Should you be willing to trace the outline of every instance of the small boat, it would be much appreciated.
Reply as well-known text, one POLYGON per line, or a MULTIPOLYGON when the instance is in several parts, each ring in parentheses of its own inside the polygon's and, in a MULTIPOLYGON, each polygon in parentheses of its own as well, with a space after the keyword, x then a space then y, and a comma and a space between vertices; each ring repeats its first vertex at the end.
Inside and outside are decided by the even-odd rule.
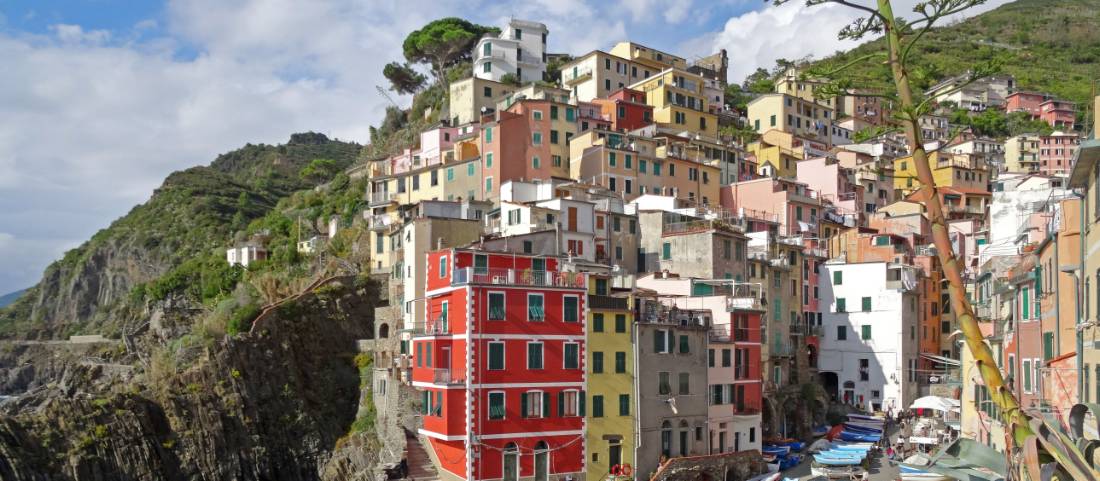
POLYGON ((904 481, 946 481, 950 478, 942 474, 934 473, 903 465, 900 465, 900 478, 904 481))
POLYGON ((858 478, 865 470, 859 466, 833 466, 820 464, 815 462, 811 464, 811 474, 816 477, 818 476, 825 477, 829 479, 838 479, 849 480, 854 477, 858 478))
POLYGON ((796 441, 790 441, 783 444, 788 447, 794 452, 799 452, 805 447, 804 443, 796 441))
POLYGON ((844 430, 856 432, 861 432, 876 433, 880 434, 884 432, 884 428, 871 426, 860 423, 848 422, 844 424, 844 430))
POLYGON ((847 416, 850 420, 854 420, 873 421, 883 423, 885 422, 885 417, 879 416, 875 416, 855 414, 848 414, 847 416))
POLYGON ((870 445, 863 445, 841 444, 835 444, 829 449, 835 451, 844 451, 859 452, 866 453, 871 450, 872 446, 870 445))
POLYGON ((814 460, 821 464, 832 466, 845 466, 862 464, 862 457, 833 457, 819 453, 814 455, 814 460))
POLYGON ((792 448, 788 446, 768 445, 764 445, 761 449, 762 452, 766 454, 771 454, 783 456, 789 454, 792 448))
POLYGON ((857 433, 849 431, 842 431, 839 436, 840 440, 851 442, 869 442, 876 443, 881 440, 881 434, 857 433))
POLYGON ((865 453, 850 451, 828 451, 824 452, 818 453, 814 455, 824 457, 835 459, 847 459, 852 458, 861 459, 865 458, 867 454, 865 453))

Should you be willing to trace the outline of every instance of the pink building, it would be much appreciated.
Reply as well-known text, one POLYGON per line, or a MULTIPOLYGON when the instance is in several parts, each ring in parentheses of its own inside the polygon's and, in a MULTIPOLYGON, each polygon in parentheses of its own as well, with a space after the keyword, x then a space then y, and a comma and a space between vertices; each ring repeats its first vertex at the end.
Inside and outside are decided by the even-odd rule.
POLYGON ((750 210, 776 218, 780 224, 779 235, 789 236, 800 235, 820 238, 819 221, 824 215, 827 207, 819 193, 803 183, 783 178, 761 178, 736 183, 722 187, 720 198, 723 208, 733 211, 740 209, 750 210))
POLYGON ((1019 111, 1028 112, 1034 118, 1039 118, 1040 114, 1040 105, 1044 102, 1053 98, 1051 95, 1038 92, 1019 91, 1009 94, 1006 98, 1006 112, 1015 112, 1019 111))
MULTIPOLYGON (((455 140, 460 135, 460 127, 451 127, 442 125, 420 133, 420 145, 415 148, 406 148, 400 153, 390 157, 385 161, 375 166, 374 176, 396 175, 420 168, 441 163, 444 156, 449 154, 455 140)), ((476 131, 476 127, 468 126, 464 128, 470 131, 476 131)))
POLYGON ((611 116, 602 112, 602 107, 599 103, 578 101, 577 106, 578 117, 577 120, 577 132, 579 133, 594 129, 597 130, 612 130, 612 125, 611 116))
POLYGON ((1049 136, 1040 136, 1039 156, 1040 172, 1047 175, 1060 174, 1065 174, 1069 172, 1080 141, 1079 136, 1071 133, 1055 132, 1049 136))
POLYGON ((1039 118, 1055 128, 1069 130, 1073 129, 1075 121, 1075 103, 1053 99, 1050 99, 1041 104, 1039 118))
POLYGON ((858 214, 865 211, 874 212, 874 204, 869 209, 865 209, 863 201, 863 186, 856 184, 854 170, 844 167, 836 158, 818 157, 797 162, 797 179, 819 193, 821 198, 831 202, 841 214, 858 214))

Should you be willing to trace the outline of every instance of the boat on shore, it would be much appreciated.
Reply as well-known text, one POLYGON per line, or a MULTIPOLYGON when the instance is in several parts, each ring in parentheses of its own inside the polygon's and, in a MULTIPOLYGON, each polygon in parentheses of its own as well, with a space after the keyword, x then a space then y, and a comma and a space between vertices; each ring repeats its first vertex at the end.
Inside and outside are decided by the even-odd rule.
POLYGON ((950 478, 944 475, 930 472, 907 466, 902 465, 900 468, 900 479, 903 481, 946 481, 950 478))

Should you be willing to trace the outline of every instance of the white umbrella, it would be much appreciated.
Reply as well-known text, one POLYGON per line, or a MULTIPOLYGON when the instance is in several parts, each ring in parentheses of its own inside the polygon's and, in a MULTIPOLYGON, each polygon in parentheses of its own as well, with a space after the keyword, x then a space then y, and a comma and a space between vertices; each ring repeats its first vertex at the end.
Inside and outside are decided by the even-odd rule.
POLYGON ((961 404, 958 400, 937 396, 925 396, 916 400, 911 404, 910 409, 926 409, 947 412, 959 412, 961 404))

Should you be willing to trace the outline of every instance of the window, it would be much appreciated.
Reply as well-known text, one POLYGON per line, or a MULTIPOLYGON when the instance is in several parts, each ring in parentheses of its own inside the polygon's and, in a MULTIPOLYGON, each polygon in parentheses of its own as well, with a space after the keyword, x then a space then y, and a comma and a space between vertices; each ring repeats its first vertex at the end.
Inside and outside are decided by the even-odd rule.
POLYGON ((603 373, 603 352, 592 352, 592 373, 603 373))
POLYGON ((1023 391, 1031 393, 1031 362, 1028 358, 1023 361, 1022 373, 1023 375, 1023 391))
POLYGON ((615 167, 616 165, 616 153, 614 152, 609 152, 608 155, 608 163, 610 167, 615 167))
POLYGON ((614 231, 617 232, 621 232, 621 218, 619 217, 612 217, 612 226, 614 231))
POLYGON ((488 320, 504 320, 504 293, 488 293, 488 320))
POLYGON ((550 406, 549 393, 545 393, 540 391, 529 391, 521 394, 521 410, 524 414, 524 418, 540 418, 549 417, 549 410, 550 406))
POLYGON ((667 353, 671 352, 670 340, 671 336, 669 331, 665 330, 656 330, 654 333, 654 353, 667 353))
POLYGON ((544 302, 543 294, 528 294, 527 299, 528 321, 545 321, 544 302))
POLYGON ((604 317, 603 313, 593 313, 592 322, 592 332, 603 332, 604 328, 604 317))
POLYGON ((670 372, 658 372, 658 395, 671 395, 670 372))
POLYGON ((448 260, 446 256, 441 256, 439 259, 439 277, 444 279, 447 275, 448 260))
POLYGON ((563 296, 563 322, 578 322, 579 315, 578 298, 575 296, 563 296))
POLYGON ((715 350, 713 349, 708 349, 708 367, 715 367, 715 350))
POLYGON ((439 321, 440 321, 443 332, 449 332, 448 325, 449 305, 449 301, 442 301, 441 305, 441 309, 439 321))
POLYGON ((543 119, 543 115, 541 111, 537 110, 533 110, 532 113, 533 116, 533 120, 538 121, 542 120, 543 119))
POLYGON ((483 64, 483 73, 491 73, 492 71, 492 66, 491 62, 487 62, 483 64))
POLYGON ((541 145, 542 143, 542 133, 540 132, 536 132, 532 133, 532 141, 533 145, 541 145))
POLYGON ((487 193, 491 193, 492 191, 492 177, 489 177, 485 179, 485 192, 487 193))
POLYGON ((504 342, 496 342, 490 342, 488 345, 488 370, 505 370, 505 346, 504 342))
POLYGON ((486 153, 485 161, 486 167, 490 167, 491 169, 493 162, 493 158, 494 156, 492 152, 487 152, 489 153, 486 153))
POLYGON ((540 342, 528 342, 527 347, 527 368, 532 370, 539 369, 539 370, 543 369, 543 344, 540 342))
POLYGON ((846 326, 837 326, 837 340, 840 341, 847 340, 847 331, 846 326))
POLYGON ((532 168, 537 169, 539 169, 541 165, 540 158, 539 156, 533 156, 532 159, 532 168))
POLYGON ((532 241, 528 241, 524 240, 522 246, 523 252, 529 254, 533 252, 533 243, 532 241))
POLYGON ((838 313, 842 313, 846 312, 846 299, 844 298, 837 298, 836 301, 836 312, 838 313))
POLYGON ((871 297, 862 297, 862 311, 865 312, 870 312, 872 309, 871 297))
POLYGON ((559 134, 557 130, 551 130, 550 133, 550 140, 551 144, 558 144, 559 142, 559 134))
POLYGON ((616 314, 615 321, 615 333, 626 333, 626 314, 616 314))
POLYGON ((843 283, 843 275, 842 271, 836 270, 838 271, 833 271, 833 284, 836 285, 842 285, 843 283))
POLYGON ((619 394, 619 416, 630 416, 630 399, 629 394, 619 394))
POLYGON ((664 242, 662 245, 662 260, 671 260, 671 244, 668 242, 664 242))
POLYGON ((871 340, 872 325, 862 325, 861 328, 861 336, 862 340, 871 340))
POLYGON ((603 395, 592 395, 592 417, 598 418, 604 416, 603 405, 603 395))
POLYGON ((722 352, 721 367, 731 367, 731 349, 723 349, 722 352))
POLYGON ((624 157, 624 166, 627 170, 632 168, 632 155, 630 154, 625 154, 624 157))
POLYGON ((626 353, 621 351, 615 353, 615 373, 621 374, 626 372, 626 353))
POLYGON ((565 343, 563 346, 563 369, 579 369, 579 344, 575 343, 565 343))
POLYGON ((690 373, 679 373, 678 386, 678 395, 690 395, 690 373))
POLYGON ((1042 334, 1043 340, 1043 350, 1044 360, 1051 360, 1054 356, 1054 332, 1046 332, 1042 334))
POLYGON ((687 335, 679 335, 679 353, 684 354, 690 353, 690 348, 689 339, 687 335))
POLYGON ((565 417, 572 417, 581 415, 580 410, 580 404, 579 400, 581 396, 579 392, 575 390, 560 391, 558 397, 558 411, 560 416, 565 417))
POLYGON ((500 420, 505 418, 506 409, 505 406, 505 392, 488 392, 489 410, 489 420, 500 420))

